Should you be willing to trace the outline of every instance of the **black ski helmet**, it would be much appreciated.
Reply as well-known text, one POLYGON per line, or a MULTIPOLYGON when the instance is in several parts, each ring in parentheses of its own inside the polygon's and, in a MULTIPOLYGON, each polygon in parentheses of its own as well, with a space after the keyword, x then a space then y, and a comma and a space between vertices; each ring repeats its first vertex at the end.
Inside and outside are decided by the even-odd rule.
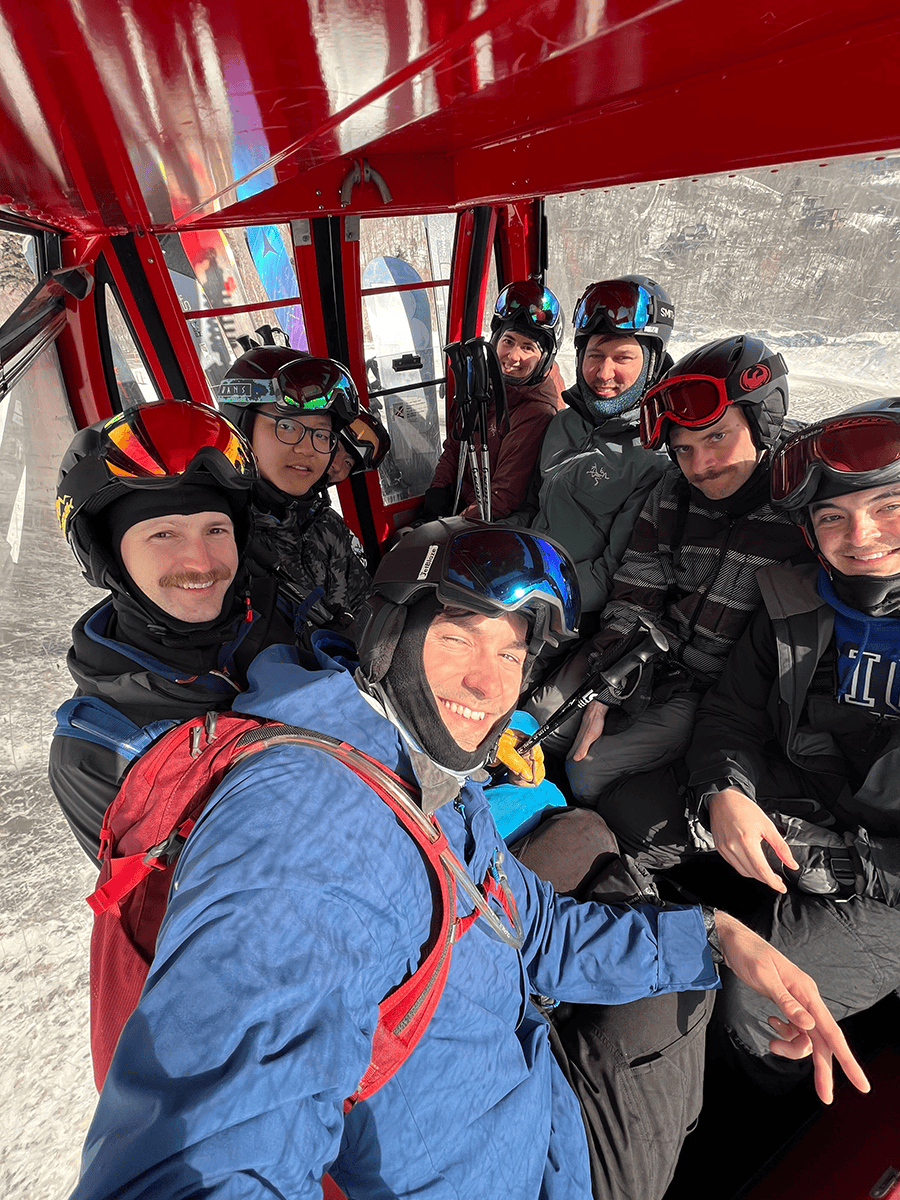
POLYGON ((564 323, 558 299, 551 290, 533 278, 513 282, 503 289, 498 296, 491 321, 491 342, 495 349, 504 333, 512 331, 535 341, 542 348, 542 355, 537 365, 527 378, 515 379, 515 386, 531 386, 543 380, 551 370, 562 341, 564 323))
POLYGON ((258 475, 250 445, 229 421, 211 407, 186 401, 167 400, 142 404, 78 431, 63 458, 58 480, 56 509, 58 520, 87 582, 106 589, 120 583, 110 549, 93 520, 102 510, 131 491, 156 492, 190 483, 228 492, 230 510, 235 516, 235 540, 240 550, 249 536, 250 490, 258 475))
POLYGON ((223 412, 248 438, 252 438, 254 409, 264 404, 273 404, 278 412, 297 417, 303 413, 326 412, 330 414, 335 432, 359 415, 359 403, 357 390, 347 369, 335 360, 312 357, 307 353, 280 346, 264 346, 251 349, 236 359, 216 389, 218 402, 223 412))
POLYGON ((755 446, 761 451, 773 449, 779 441, 788 407, 787 365, 780 353, 774 353, 757 337, 746 334, 726 337, 707 344, 689 353, 673 366, 661 381, 646 393, 641 404, 641 440, 646 449, 654 449, 669 439, 672 423, 693 429, 703 429, 720 419, 728 406, 737 405, 745 413, 755 446))
POLYGON ((404 536, 382 561, 374 577, 371 593, 356 621, 356 638, 362 675, 372 683, 384 677, 403 629, 407 608, 431 592, 444 604, 491 616, 521 613, 529 619, 529 656, 538 656, 546 645, 555 647, 576 637, 581 598, 576 571, 566 551, 550 539, 527 530, 453 517, 426 523, 404 536))
POLYGON ((886 575, 844 574, 822 554, 814 528, 811 505, 871 489, 900 488, 900 397, 867 400, 851 409, 802 428, 785 441, 773 456, 771 475, 772 505, 786 512, 801 527, 807 541, 827 570, 837 597, 849 607, 874 617, 896 616, 900 609, 900 574, 886 575))
POLYGON ((674 326, 675 307, 667 292, 660 284, 646 276, 634 274, 593 283, 586 288, 576 305, 573 318, 575 348, 580 363, 589 338, 594 335, 609 337, 634 337, 652 351, 648 373, 648 386, 652 385, 662 372, 665 361, 666 348, 674 326))

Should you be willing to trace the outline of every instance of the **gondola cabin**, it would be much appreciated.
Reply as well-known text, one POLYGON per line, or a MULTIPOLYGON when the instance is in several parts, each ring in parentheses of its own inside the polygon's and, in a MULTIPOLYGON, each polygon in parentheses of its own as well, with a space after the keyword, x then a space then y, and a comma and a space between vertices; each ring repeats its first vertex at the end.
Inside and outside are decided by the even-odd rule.
MULTIPOLYGON (((132 0, 0 0, 0 637, 4 858, 2 1083, 6 1149, 0 1189, 9 1198, 68 1195, 94 1101, 86 1032, 89 863, 77 856, 45 781, 53 710, 72 690, 64 662, 73 620, 93 600, 59 534, 53 509, 58 461, 76 429, 146 399, 189 398, 205 403, 248 338, 271 337, 347 364, 365 403, 388 426, 393 450, 378 470, 340 484, 336 500, 374 565, 385 542, 413 518, 436 465, 454 396, 442 346, 484 332, 495 295, 510 280, 538 275, 559 294, 567 319, 585 282, 637 270, 662 280, 677 303, 674 355, 724 332, 763 330, 790 363, 797 416, 808 418, 900 389, 900 107, 897 103, 900 13, 886 0, 847 5, 799 0, 748 3, 510 0, 336 0, 315 4, 132 0)), ((853 1147, 826 1136, 808 1170, 852 1158, 848 1179, 793 1183, 790 1195, 862 1199, 899 1157, 896 1057, 879 1059, 876 1102, 848 1121, 853 1147)), ((695 1163, 677 1195, 737 1195, 763 1165, 758 1156, 741 1174, 695 1163)), ((559 360, 566 383, 574 381, 570 336, 559 360)), ((774 1175, 755 1195, 788 1195, 774 1175)))

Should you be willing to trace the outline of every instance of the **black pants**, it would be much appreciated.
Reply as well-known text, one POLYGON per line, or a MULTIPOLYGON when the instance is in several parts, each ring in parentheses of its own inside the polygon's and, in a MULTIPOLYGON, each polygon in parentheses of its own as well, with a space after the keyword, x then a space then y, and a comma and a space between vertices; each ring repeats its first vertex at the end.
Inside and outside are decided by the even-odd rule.
MULTIPOLYGON (((702 1096, 705 1029, 711 1013, 714 992, 690 992, 655 996, 622 1005, 563 1005, 552 1018, 551 1043, 559 1063, 579 1101, 586 1130, 595 1200, 659 1200, 670 1183, 684 1138, 698 1118, 702 1096)), ((617 901, 634 889, 619 857, 615 839, 598 815, 586 809, 559 810, 512 850, 521 860, 560 892, 584 900, 617 901)))

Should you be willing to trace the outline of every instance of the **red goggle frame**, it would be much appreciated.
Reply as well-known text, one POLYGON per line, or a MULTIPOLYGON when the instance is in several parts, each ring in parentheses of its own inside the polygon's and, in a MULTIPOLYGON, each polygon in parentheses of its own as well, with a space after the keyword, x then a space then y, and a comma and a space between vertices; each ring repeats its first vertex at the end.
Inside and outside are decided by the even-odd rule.
MULTIPOLYGON (((773 502, 792 509, 802 507, 811 502, 823 473, 839 478, 846 475, 849 490, 863 490, 859 485, 867 482, 866 477, 896 466, 896 476, 900 479, 900 415, 861 413, 836 417, 799 431, 780 448, 773 458, 771 480, 773 502)), ((873 477, 869 486, 877 486, 883 479, 873 477)))
POLYGON ((725 382, 719 378, 701 375, 682 375, 670 381, 663 381, 647 391, 641 403, 640 420, 640 436, 642 445, 649 449, 656 449, 662 440, 662 425, 667 419, 688 428, 701 428, 718 420, 732 402, 727 393, 725 382))

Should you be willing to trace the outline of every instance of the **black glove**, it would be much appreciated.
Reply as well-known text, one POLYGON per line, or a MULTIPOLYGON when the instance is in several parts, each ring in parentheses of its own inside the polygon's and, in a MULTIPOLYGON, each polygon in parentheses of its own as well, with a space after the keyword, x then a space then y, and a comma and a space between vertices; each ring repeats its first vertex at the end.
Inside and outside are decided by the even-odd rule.
POLYGON ((427 520, 432 520, 451 515, 451 510, 453 498, 453 489, 449 486, 442 487, 429 487, 424 493, 421 511, 423 517, 427 520))

